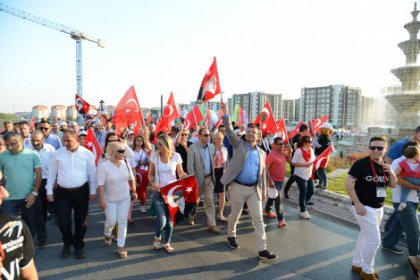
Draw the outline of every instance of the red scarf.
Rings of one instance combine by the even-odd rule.
[[[302,156],[306,162],[309,162],[311,158],[311,150],[310,148],[307,152],[303,147],[299,148],[301,149]]]

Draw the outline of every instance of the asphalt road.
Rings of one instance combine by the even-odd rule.
[[[116,243],[110,248],[105,246],[103,240],[103,229],[104,215],[96,203],[90,206],[88,231],[86,238],[86,259],[76,260],[73,253],[68,259],[61,259],[60,255],[62,247],[61,238],[57,225],[52,221],[48,221],[48,245],[44,248],[36,250],[35,262],[41,279],[212,279],[338,279],[360,279],[358,275],[350,271],[352,253],[358,231],[313,215],[310,221],[301,220],[296,209],[289,206],[285,206],[287,227],[279,230],[275,219],[266,219],[266,229],[269,249],[280,256],[277,261],[270,265],[261,263],[257,257],[257,249],[250,216],[243,215],[238,226],[238,242],[241,248],[237,250],[231,250],[226,243],[226,225],[221,224],[222,234],[216,235],[206,231],[204,213],[200,207],[196,225],[190,226],[183,222],[175,227],[172,245],[177,251],[173,256],[163,251],[156,251],[152,249],[154,221],[150,215],[140,214],[137,203],[133,214],[136,224],[129,226],[126,245],[130,256],[126,259],[120,259],[116,251]],[[385,252],[379,249],[376,259],[376,268],[381,279],[414,279],[407,264],[407,253],[401,256]]]

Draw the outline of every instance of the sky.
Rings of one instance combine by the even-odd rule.
[[[83,42],[83,98],[96,106],[102,98],[106,104],[116,105],[128,88],[134,84],[141,107],[160,106],[160,95],[166,101],[172,90],[176,103],[186,103],[196,99],[203,76],[216,55],[221,86],[226,96],[236,93],[244,93],[258,90],[270,93],[281,93],[287,98],[299,98],[301,88],[339,84],[344,84],[361,88],[364,95],[377,97],[382,87],[401,84],[389,71],[393,68],[405,65],[405,57],[397,45],[410,37],[403,26],[412,20],[413,0],[258,0],[176,0],[123,0],[74,0],[70,1],[56,0],[0,0],[7,5],[84,32],[93,37],[106,40],[106,48],[101,48],[90,42]],[[33,105],[73,105],[76,91],[76,65],[75,42],[68,35],[0,11],[0,112],[30,111]]]

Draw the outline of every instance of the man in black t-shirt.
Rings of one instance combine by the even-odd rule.
[[[349,170],[345,183],[347,191],[352,201],[352,211],[360,227],[360,233],[357,240],[352,262],[352,271],[359,273],[362,279],[370,279],[374,280],[378,277],[374,270],[374,259],[381,240],[379,227],[383,217],[383,206],[386,195],[386,186],[395,187],[397,179],[391,167],[383,162],[383,158],[385,154],[387,145],[385,137],[372,137],[369,143],[369,156],[356,161]]]
[[[14,217],[0,214],[0,265],[1,269],[0,274],[2,279],[38,279],[37,271],[33,260],[34,254],[34,243],[29,229],[24,222]],[[8,197],[8,193],[4,187],[5,183],[5,178],[0,170],[0,205],[2,200]]]

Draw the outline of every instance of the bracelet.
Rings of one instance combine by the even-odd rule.
[[[38,196],[38,192],[33,191],[32,193],[36,198]]]

